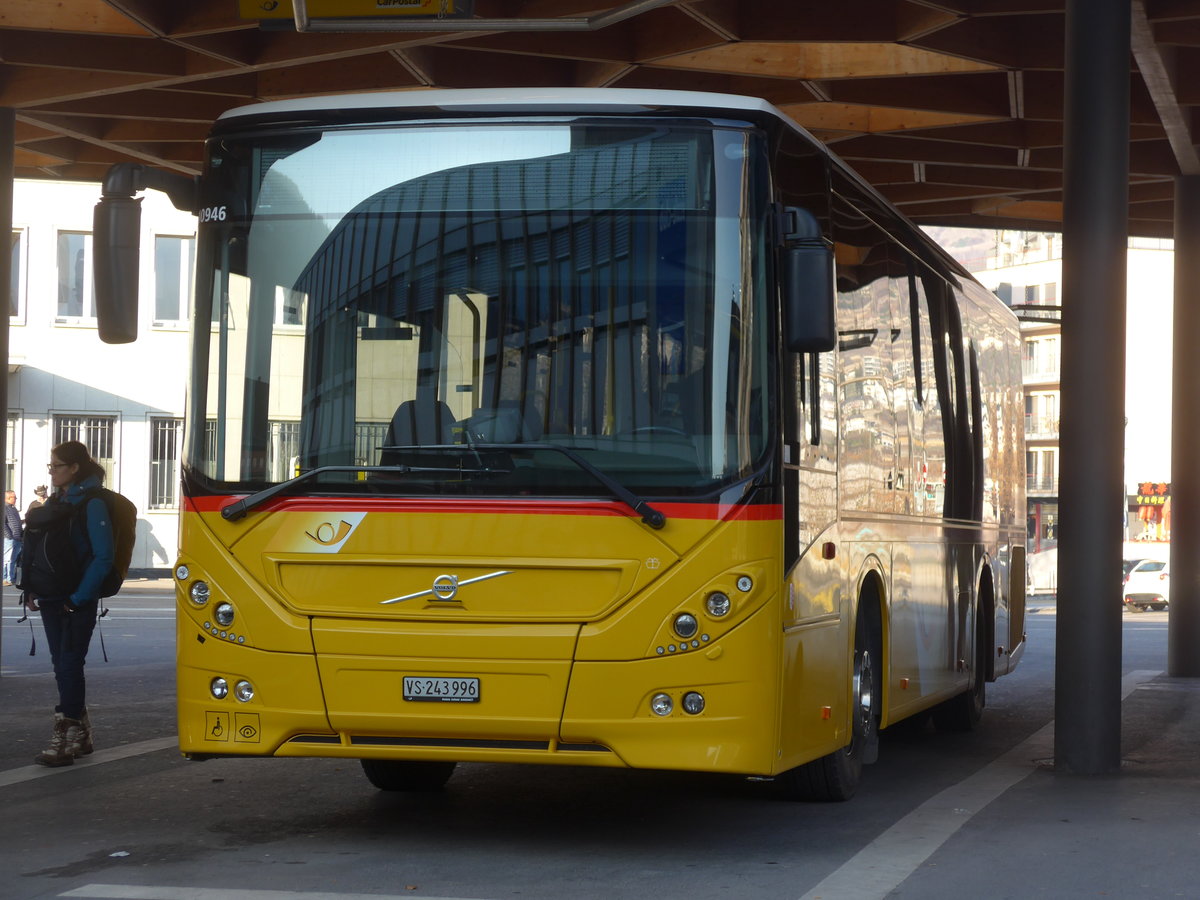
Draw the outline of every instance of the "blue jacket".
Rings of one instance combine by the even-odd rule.
[[[75,531],[72,535],[78,558],[87,561],[86,568],[78,586],[69,599],[72,604],[78,606],[98,600],[102,581],[112,567],[115,553],[114,533],[107,506],[100,497],[94,497],[87,501],[86,514],[87,535]],[[100,487],[100,479],[94,476],[70,485],[62,498],[67,502],[77,505],[84,502],[86,492]]]
[[[15,506],[5,503],[4,506],[4,537],[12,541],[21,541],[23,537],[23,527],[21,517],[19,512]]]

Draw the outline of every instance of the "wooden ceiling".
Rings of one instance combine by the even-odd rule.
[[[0,10],[0,105],[16,109],[17,177],[99,180],[115,161],[138,160],[189,174],[200,170],[203,138],[211,122],[225,109],[266,100],[345,91],[418,90],[434,87],[572,86],[694,89],[760,96],[777,105],[822,139],[910,217],[926,224],[1057,229],[1061,219],[1065,0],[839,0],[833,3],[768,0],[676,0],[603,28],[586,31],[456,31],[448,18],[445,30],[361,33],[297,33],[292,19],[276,20],[273,30],[239,16],[239,0],[1,0]],[[1174,175],[1200,172],[1193,136],[1200,96],[1200,0],[1132,0],[1130,229],[1133,234],[1171,235]],[[629,0],[474,0],[476,18],[598,17]],[[278,0],[254,0],[275,8]]]

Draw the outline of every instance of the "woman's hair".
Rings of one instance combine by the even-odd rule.
[[[54,446],[50,452],[63,463],[79,465],[75,481],[82,481],[91,476],[95,476],[103,483],[105,476],[105,469],[93,459],[85,445],[78,441],[67,441]]]

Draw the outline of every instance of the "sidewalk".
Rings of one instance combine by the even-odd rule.
[[[1095,897],[1131,898],[1195,897],[1200,879],[1200,711],[1200,680],[1156,676],[1140,683],[1122,703],[1120,771],[1109,775],[1080,776],[1054,768],[1053,726],[1049,726],[998,762],[1025,767],[1027,774],[1003,790],[984,810],[922,862],[890,897],[1082,898]],[[1031,760],[1029,753],[1046,754]]]
[[[121,593],[151,591],[174,591],[174,580],[171,569],[165,568],[158,569],[146,569],[130,570],[121,588]]]

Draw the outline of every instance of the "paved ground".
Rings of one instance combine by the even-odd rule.
[[[212,900],[432,896],[419,885],[439,885],[438,897],[619,898],[659,897],[807,900],[877,900],[881,898],[1149,898],[1200,897],[1200,679],[1171,678],[1149,668],[1124,672],[1121,772],[1084,778],[1053,769],[1053,724],[1027,726],[1032,734],[994,758],[978,758],[979,736],[946,747],[946,765],[957,770],[915,804],[907,802],[906,755],[925,757],[930,749],[917,738],[894,738],[868,791],[851,803],[806,812],[778,804],[754,805],[735,792],[698,792],[689,780],[631,772],[632,791],[602,775],[468,770],[445,800],[391,805],[364,792],[359,774],[310,761],[278,761],[265,768],[230,762],[184,763],[168,753],[174,735],[170,701],[127,661],[120,617],[107,634],[115,660],[104,676],[124,694],[148,698],[110,711],[106,726],[140,754],[121,758],[119,745],[98,752],[97,769],[31,778],[27,743],[45,737],[34,721],[33,676],[6,677],[0,685],[0,875],[0,898],[89,897]],[[126,594],[158,598],[171,590],[171,579],[148,573],[129,582]],[[84,784],[90,788],[84,819],[60,818],[71,807],[68,786]],[[308,869],[308,888],[262,867],[279,859]],[[427,874],[360,883],[364,872],[390,873],[398,860]],[[163,820],[139,818],[136,811],[169,798],[177,809]],[[1054,621],[1054,597],[1038,596],[1029,601],[1030,616]],[[988,715],[1017,722],[1034,704],[1005,707],[1000,701]],[[1165,621],[1165,612],[1125,618],[1135,628]],[[205,884],[205,888],[152,889],[145,884]],[[10,641],[3,646],[8,662],[27,648]],[[561,805],[570,792],[572,806],[589,814],[564,816]],[[231,873],[241,873],[243,888],[231,888]],[[219,843],[230,828],[243,838]],[[617,821],[639,840],[623,839]],[[299,783],[312,797],[293,796]],[[820,853],[837,860],[821,868]],[[221,806],[240,799],[246,809]],[[161,849],[160,860],[142,847]]]

